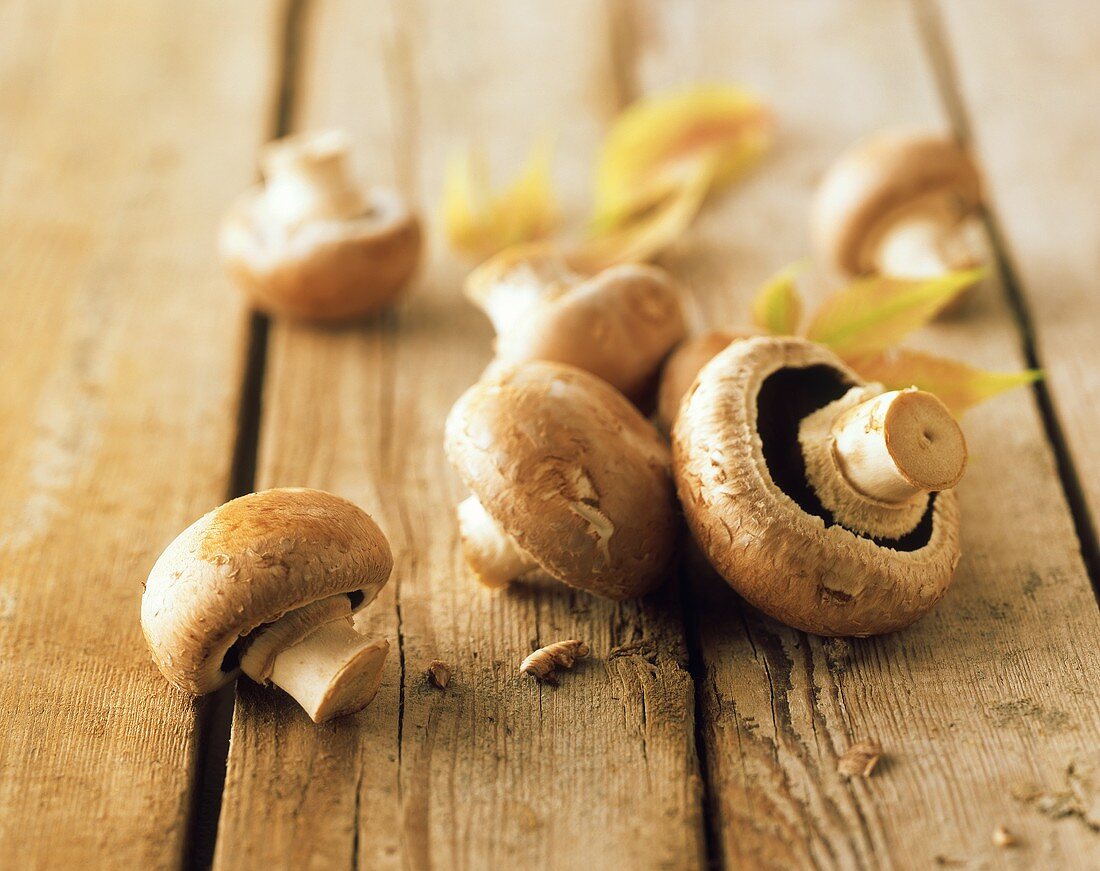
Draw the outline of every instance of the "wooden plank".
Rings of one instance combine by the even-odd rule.
[[[596,7],[580,0],[531,8],[503,0],[470,4],[379,4],[366,16],[351,2],[325,2],[310,12],[297,126],[346,125],[356,137],[363,176],[411,190],[429,223],[429,256],[413,295],[399,310],[361,328],[325,332],[278,323],[272,333],[259,474],[260,486],[307,484],[340,492],[368,508],[388,533],[396,555],[394,579],[361,626],[395,642],[380,695],[364,713],[317,728],[280,694],[240,684],[216,863],[218,868],[332,866],[439,868],[532,867],[698,868],[702,862],[702,824],[693,730],[693,700],[674,589],[654,601],[613,605],[559,588],[520,587],[498,596],[478,587],[462,565],[452,507],[464,495],[442,454],[443,420],[450,406],[490,359],[490,330],[459,294],[466,267],[445,250],[435,221],[447,155],[467,137],[481,140],[500,174],[516,172],[539,133],[559,133],[559,185],[567,213],[576,220],[590,183],[589,166],[604,124],[618,104],[607,22]],[[554,691],[518,674],[518,664],[534,645],[571,636],[589,641],[595,657]],[[428,686],[422,672],[433,657],[451,663],[456,675],[445,693]]]
[[[0,13],[0,290],[5,308],[0,323],[0,618],[0,852],[5,867],[169,867],[184,856],[196,746],[196,705],[164,682],[148,656],[137,619],[143,580],[160,549],[188,522],[223,499],[227,491],[244,336],[241,304],[220,279],[212,238],[226,193],[249,182],[253,152],[267,121],[274,74],[275,4],[100,2],[39,2],[6,3]]]
[[[928,25],[945,37],[949,58],[939,58],[957,98],[962,97],[974,147],[981,157],[1007,251],[1030,316],[1035,346],[1082,490],[1095,543],[1100,523],[1100,456],[1094,447],[1094,432],[1100,423],[1100,353],[1096,341],[1100,272],[1097,259],[1100,217],[1094,204],[1100,196],[1100,166],[1095,159],[1100,142],[1100,122],[1095,111],[1100,102],[1100,72],[1095,59],[1100,40],[1100,8],[1089,2],[1072,2],[1048,11],[1024,2],[971,2],[943,5],[941,18],[932,2],[919,4]]]
[[[1100,622],[1032,394],[1019,390],[971,413],[964,422],[974,459],[962,487],[965,555],[952,590],[932,614],[910,630],[870,641],[828,642],[785,629],[749,610],[707,572],[698,568],[693,587],[703,657],[707,667],[701,716],[722,856],[729,867],[977,867],[1086,867],[1100,858],[1097,835],[1076,815],[1054,820],[1013,795],[1031,785],[1064,792],[1068,765],[1087,762],[1099,739]],[[635,24],[639,37],[636,79],[641,91],[696,80],[734,80],[754,86],[775,103],[780,125],[777,152],[750,181],[723,199],[667,263],[696,287],[714,324],[742,324],[753,289],[775,269],[807,253],[807,210],[813,186],[831,160],[858,135],[895,123],[945,125],[907,5],[879,0],[786,4],[742,0],[692,7],[650,2]],[[989,367],[1021,367],[1020,338],[1000,287],[992,281],[967,316],[928,332],[927,346]],[[862,737],[880,740],[889,756],[871,779],[847,782],[836,774],[837,757]],[[993,847],[990,834],[1001,823],[1020,836],[1021,846],[1010,850]],[[1014,136],[1041,146],[1043,126],[1030,121]],[[992,80],[1010,102],[1019,89]],[[975,32],[996,15],[974,13]]]

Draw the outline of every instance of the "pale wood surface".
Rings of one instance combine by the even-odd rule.
[[[256,486],[323,486],[363,504],[388,532],[397,560],[393,580],[359,627],[392,640],[382,691],[366,712],[317,728],[281,692],[239,684],[215,863],[218,868],[702,868],[777,868],[1090,867],[1100,865],[1098,819],[1049,812],[1017,797],[1044,790],[1065,803],[1068,765],[1100,765],[1100,620],[1032,393],[1000,397],[964,420],[973,462],[962,487],[966,553],[953,589],[933,614],[907,632],[874,641],[826,642],[780,627],[746,607],[692,555],[681,579],[647,601],[616,606],[538,583],[497,595],[479,588],[462,565],[452,507],[465,494],[441,454],[443,415],[489,360],[490,327],[460,296],[466,266],[445,248],[436,214],[447,155],[467,138],[482,143],[502,178],[515,171],[540,133],[557,134],[556,182],[567,222],[583,220],[595,148],[611,116],[635,95],[694,81],[744,81],[774,103],[780,124],[777,151],[747,183],[715,198],[701,222],[663,261],[692,286],[713,326],[742,323],[755,286],[776,268],[805,255],[808,196],[827,163],[856,136],[890,123],[949,125],[933,83],[944,58],[928,56],[907,0],[640,2],[378,2],[147,4],[143,2],[0,5],[0,287],[7,313],[0,326],[0,867],[176,867],[185,851],[199,709],[164,684],[147,658],[136,621],[140,583],[157,552],[186,523],[226,495],[245,338],[243,311],[218,274],[212,243],[221,208],[252,176],[254,148],[270,128],[279,65],[301,72],[288,93],[291,127],[346,126],[355,138],[361,175],[409,191],[428,222],[428,257],[408,301],[370,323],[335,331],[275,322],[268,348]],[[1096,344],[1088,341],[1100,180],[1088,156],[1095,119],[1078,109],[1095,89],[1095,15],[1082,4],[1075,26],[1024,5],[966,1],[948,8],[945,23],[961,72],[961,90],[1039,333],[1039,350],[1082,477],[1098,499],[1087,439]],[[995,279],[963,316],[927,332],[921,344],[993,368],[1021,367],[1021,334]],[[570,636],[589,641],[595,655],[552,690],[517,674],[531,647]],[[858,738],[876,738],[888,754],[871,779],[848,782],[836,773],[837,757]],[[446,692],[428,686],[422,670],[438,657],[456,672]],[[280,59],[288,10],[298,56]],[[1012,850],[991,843],[999,824],[1021,839]],[[1014,93],[1041,94],[1030,117]]]
[[[284,697],[242,686],[235,722],[216,868],[301,866],[308,862],[365,867],[460,868],[698,867],[702,860],[702,811],[694,748],[693,699],[674,587],[653,601],[614,605],[556,586],[519,588],[494,596],[470,578],[459,553],[453,506],[465,495],[442,455],[443,420],[452,403],[490,360],[489,324],[460,296],[465,268],[442,244],[436,219],[444,166],[453,147],[469,137],[485,145],[498,172],[516,172],[539,133],[559,134],[562,206],[576,213],[589,186],[592,154],[607,120],[619,106],[606,20],[598,6],[580,1],[536,7],[500,2],[392,4],[370,16],[356,16],[352,3],[317,3],[307,23],[296,126],[347,124],[358,141],[365,176],[411,190],[431,225],[429,258],[407,304],[368,326],[330,334],[279,323],[271,338],[258,486],[309,484],[353,497],[376,516],[395,548],[395,576],[362,625],[395,641],[379,698],[362,714],[318,730]],[[566,637],[587,640],[595,655],[555,688],[537,685],[517,669],[533,648]],[[435,657],[455,666],[447,692],[429,687],[422,672]]]
[[[1096,449],[1095,431],[1100,424],[1100,377],[1097,373],[1096,346],[1100,328],[1100,209],[1096,208],[1100,185],[1100,62],[1100,6],[1090,2],[1066,2],[1050,7],[1014,1],[972,0],[942,4],[941,24],[949,59],[947,74],[957,73],[953,83],[966,113],[975,148],[985,170],[995,213],[1006,237],[1008,253],[1033,324],[1036,349],[1078,474],[1093,530],[1100,526],[1100,453]],[[932,12],[941,7],[921,0]]]
[[[0,861],[4,868],[154,868],[178,866],[185,849],[196,743],[196,705],[165,683],[147,656],[137,619],[143,580],[158,552],[184,525],[225,498],[234,436],[244,334],[242,306],[225,288],[211,245],[225,193],[249,181],[253,151],[265,134],[275,67],[273,4],[60,2],[34,0],[0,7],[0,406]]]
[[[1012,796],[1031,783],[1064,790],[1066,765],[1090,761],[1100,741],[1100,707],[1094,683],[1100,671],[1100,620],[1031,395],[1019,390],[971,413],[964,421],[973,461],[960,490],[964,511],[964,557],[952,591],[930,616],[906,632],[843,646],[793,632],[750,612],[703,572],[693,579],[705,660],[703,720],[723,853],[730,867],[935,867],[937,862],[961,862],[967,867],[1079,867],[1100,862],[1100,838],[1078,819],[1049,820]],[[834,155],[860,135],[890,124],[945,125],[910,11],[904,3],[872,0],[818,4],[777,4],[764,1],[702,4],[694,15],[653,2],[640,28],[637,82],[641,91],[693,80],[735,80],[757,87],[775,103],[780,128],[777,153],[746,185],[729,193],[666,263],[694,285],[715,325],[743,324],[752,290],[774,270],[805,254],[807,205],[814,185]],[[999,286],[991,281],[965,316],[931,331],[925,346],[994,368],[1021,367],[1020,340]],[[889,757],[871,780],[849,784],[836,774],[836,756],[863,737],[879,740]],[[996,848],[989,837],[999,823],[1017,833],[1023,843],[1013,851]]]

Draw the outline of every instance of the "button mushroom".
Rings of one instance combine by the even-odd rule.
[[[572,365],[602,377],[636,403],[644,402],[652,393],[660,363],[687,332],[682,293],[665,271],[649,265],[625,264],[611,267],[588,279],[572,271],[565,259],[548,246],[527,246],[502,252],[472,273],[466,284],[467,296],[489,316],[497,332],[495,370],[538,359]]]
[[[481,582],[498,588],[527,572],[540,568],[567,585],[615,600],[644,595],[660,583],[672,557],[677,529],[677,513],[669,469],[669,451],[656,431],[626,399],[601,379],[574,367],[548,362],[526,363],[473,386],[458,401],[447,419],[445,440],[447,456],[473,494],[457,507],[465,558]]]
[[[905,627],[928,611],[946,591],[959,558],[959,511],[953,487],[964,473],[967,455],[962,432],[940,400],[916,389],[883,393],[879,385],[866,385],[828,349],[800,339],[756,337],[732,343],[703,368],[682,405],[673,432],[674,472],[689,527],[713,565],[735,590],[761,610],[794,627],[823,635],[872,635]]]
[[[220,249],[230,275],[257,307],[271,313],[318,321],[338,321],[362,317],[390,304],[409,281],[419,258],[421,235],[419,222],[397,192],[379,187],[364,192],[350,177],[347,165],[349,141],[339,130],[294,135],[268,144],[260,154],[265,181],[246,192],[230,209],[220,231]]]
[[[907,279],[933,278],[950,270],[974,267],[985,259],[982,252],[981,231],[977,218],[982,196],[979,173],[966,151],[954,141],[934,135],[903,131],[884,131],[860,141],[839,158],[822,180],[811,210],[811,236],[820,259],[841,273],[849,276],[876,273]]]
[[[316,723],[366,707],[377,691],[389,645],[386,640],[372,640],[355,631],[351,616],[372,601],[388,580],[393,561],[385,536],[366,513],[346,500],[321,491],[305,489],[273,489],[237,498],[206,514],[181,533],[160,556],[149,575],[142,601],[142,628],[156,663],[169,682],[194,695],[209,693],[232,681],[241,671],[260,684],[274,683],[292,696]]]

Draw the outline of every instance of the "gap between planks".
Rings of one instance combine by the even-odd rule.
[[[235,707],[236,681],[218,690],[206,703],[198,724],[198,747],[193,798],[183,866],[192,871],[204,871],[212,866],[227,770],[232,722]],[[243,355],[235,438],[226,497],[230,500],[254,491],[255,485],[270,319],[261,312],[251,311]],[[276,96],[273,102],[273,116],[269,124],[270,139],[289,133],[292,126],[300,57],[300,41],[309,0],[287,0],[283,11]]]
[[[1055,411],[1047,381],[1044,377],[1031,385],[1046,438],[1052,450],[1061,487],[1069,510],[1085,567],[1095,595],[1100,602],[1100,538],[1090,519],[1082,479],[1072,455],[1064,428]],[[931,70],[938,94],[955,137],[970,149],[976,160],[981,158],[972,151],[972,126],[968,109],[960,86],[953,48],[944,23],[938,0],[909,0],[916,21],[919,38]],[[993,249],[994,267],[1004,289],[1012,316],[1017,325],[1022,353],[1029,368],[1045,370],[1035,338],[1035,328],[1023,283],[1013,262],[998,216],[988,203],[983,210],[983,222]]]

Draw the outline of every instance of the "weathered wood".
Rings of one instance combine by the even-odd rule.
[[[14,868],[152,868],[178,865],[184,853],[196,746],[196,705],[161,679],[145,650],[138,619],[142,582],[158,552],[185,524],[225,498],[234,437],[244,321],[240,304],[221,280],[212,243],[223,196],[251,178],[251,155],[267,123],[273,79],[275,4],[56,2],[5,3],[0,13],[0,321],[0,744],[0,864]]]
[[[1067,765],[1087,762],[1099,740],[1100,621],[1031,393],[1021,390],[980,407],[964,420],[973,460],[962,486],[965,555],[953,589],[931,615],[908,631],[871,641],[827,642],[785,629],[750,611],[704,569],[696,567],[692,594],[706,673],[701,714],[722,855],[729,867],[931,867],[937,863],[987,867],[1083,867],[1100,858],[1100,839],[1078,815],[1054,820],[1016,795],[1032,786],[1065,791]],[[945,124],[908,6],[880,0],[803,4],[739,1],[683,6],[653,2],[638,16],[637,82],[641,91],[694,80],[735,80],[758,88],[775,104],[779,122],[778,148],[755,177],[723,198],[667,262],[695,286],[714,325],[743,323],[754,288],[775,269],[806,254],[808,205],[813,186],[830,161],[857,136],[888,124]],[[1021,367],[1020,336],[996,281],[991,281],[966,315],[928,332],[925,345],[988,367]],[[837,759],[853,742],[874,737],[887,756],[869,779],[849,782],[836,773]],[[1042,149],[1044,127],[1031,119],[1012,136]],[[991,833],[1002,823],[1021,839],[1013,850],[993,846]],[[1002,89],[1006,106],[1019,90],[988,69],[990,90]],[[974,13],[975,32],[996,16],[988,3],[987,14]],[[1065,402],[1081,395],[1066,374]],[[1059,187],[1051,184],[1047,209],[1057,209]]]
[[[940,16],[934,3],[918,3],[927,26],[943,37],[939,61],[948,88],[962,102],[974,146],[982,161],[1011,264],[1030,315],[1036,349],[1088,508],[1094,539],[1100,527],[1100,453],[1095,448],[1095,431],[1100,425],[1100,384],[1097,341],[1100,282],[1097,253],[1100,236],[1100,163],[1095,159],[1100,141],[1100,68],[1096,61],[1100,37],[1100,9],[1092,2],[1073,2],[1051,9],[1022,2],[943,3]]]
[[[702,820],[693,731],[693,699],[674,588],[655,601],[611,605],[559,587],[522,586],[498,595],[479,587],[461,563],[453,507],[465,495],[442,455],[442,423],[451,404],[478,375],[490,356],[489,324],[461,298],[465,266],[444,248],[436,219],[443,173],[450,151],[471,138],[487,147],[495,173],[515,173],[540,132],[560,134],[559,185],[567,215],[578,219],[590,183],[589,166],[603,126],[619,104],[607,22],[597,7],[581,1],[533,6],[501,2],[408,4],[396,1],[366,14],[351,2],[322,2],[309,14],[296,126],[346,125],[356,137],[364,178],[397,184],[413,195],[429,223],[429,256],[411,298],[396,311],[359,328],[321,331],[280,323],[272,329],[258,485],[310,484],[345,494],[372,511],[391,539],[397,562],[391,584],[360,625],[395,642],[382,690],[369,710],[317,728],[285,696],[250,685],[240,685],[216,864],[218,868],[333,866],[437,868],[700,867],[702,860]],[[563,638],[583,638],[595,654],[554,689],[537,684],[517,670],[532,648]],[[445,692],[430,686],[422,673],[433,658],[449,662],[455,673]]]

